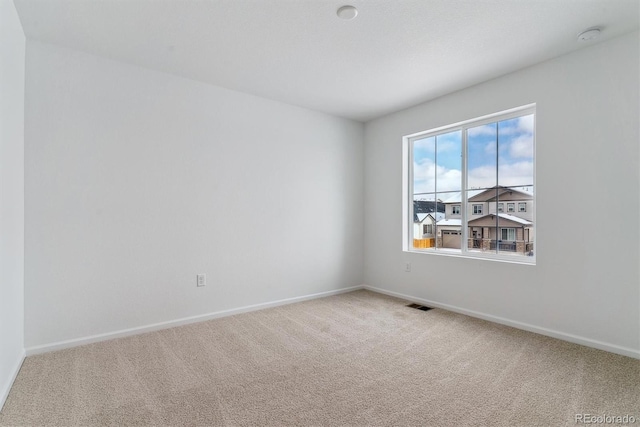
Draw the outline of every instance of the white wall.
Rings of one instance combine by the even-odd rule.
[[[640,357],[639,198],[639,37],[637,33],[586,48],[571,54],[367,123],[365,129],[365,283],[385,291],[408,295],[499,320],[601,347]],[[537,219],[536,230],[537,266],[532,266],[402,252],[402,158],[401,136],[523,105],[537,102]],[[412,272],[404,272],[404,262],[412,262]]]
[[[25,58],[25,39],[20,22],[12,1],[8,0],[0,0],[0,409],[4,403],[10,387],[23,359],[24,351],[23,333],[24,329],[23,279],[24,267],[24,80]]]
[[[363,266],[363,124],[46,44],[27,42],[25,117],[25,150],[26,192],[25,341],[28,348],[250,305],[361,285]],[[206,273],[208,285],[196,288],[196,273]]]

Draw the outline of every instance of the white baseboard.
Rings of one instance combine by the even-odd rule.
[[[26,348],[26,356],[28,356],[118,338],[150,332],[203,321],[299,302],[364,289],[451,311],[551,337],[578,344],[634,358],[640,360],[640,351],[575,335],[533,325],[438,302],[416,297],[363,284],[363,285],[285,299],[200,315],[123,330],[53,343]],[[0,403],[4,403],[5,399],[25,357],[25,353],[18,365],[11,383],[7,389],[0,396]]]
[[[550,329],[487,314],[429,300],[370,286],[364,284],[363,288],[371,291],[380,293],[437,308],[440,308],[478,318],[547,336],[574,343],[638,359],[640,359],[640,351],[630,348],[620,346]]]
[[[0,391],[0,411],[1,411],[5,403],[10,391],[17,376],[20,370],[25,359],[26,355],[25,351],[23,350],[16,363],[14,367],[13,371],[9,380]]]
[[[363,285],[312,294],[252,305],[195,316],[189,317],[133,328],[68,340],[30,347],[26,349],[26,355],[29,356],[93,343],[103,341],[166,329],[188,324],[259,310],[298,302],[330,296],[353,291],[363,289]]]

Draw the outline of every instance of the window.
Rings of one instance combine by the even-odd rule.
[[[531,263],[535,263],[534,239],[535,235],[535,105],[530,105],[403,137],[404,178],[403,217],[404,226],[403,247],[405,251],[457,255]],[[414,236],[413,216],[415,203],[432,204],[437,210],[437,221],[433,226],[434,241],[427,247],[417,246],[414,240],[422,236]]]
[[[502,228],[501,231],[501,240],[514,241],[516,240],[516,235],[515,228]]]
[[[432,234],[432,224],[424,224],[423,227],[423,233],[426,234]]]

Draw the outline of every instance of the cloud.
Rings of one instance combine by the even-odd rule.
[[[511,119],[506,121],[508,125],[503,124],[499,126],[499,132],[501,137],[504,136],[518,135],[527,134],[532,135],[533,133],[534,124],[533,115],[529,115],[527,116],[522,116],[515,119]],[[504,121],[499,123],[505,123]]]
[[[528,115],[500,122],[499,130],[500,136],[504,136],[520,134],[524,133],[528,134],[532,134],[534,129],[534,115]],[[475,127],[468,129],[468,137],[487,136],[496,136],[496,131],[495,122],[484,125]]]
[[[435,175],[437,170],[437,189],[438,193],[449,191],[459,191],[461,184],[461,171],[457,169],[450,169],[440,166],[436,167],[430,158],[414,163],[414,193],[426,193],[435,191]],[[499,185],[506,186],[524,186],[533,184],[533,161],[521,161],[511,164],[501,164],[498,171]],[[481,166],[469,170],[468,180],[469,188],[488,188],[496,185],[496,171],[495,166]],[[426,195],[419,198],[429,198]]]
[[[431,137],[430,138],[420,139],[421,140],[416,140],[413,144],[414,151],[421,150],[431,153],[434,151],[435,147],[435,138]]]
[[[521,161],[511,164],[504,164],[499,167],[499,184],[503,186],[516,186],[533,185],[533,161]]]
[[[427,158],[414,163],[414,193],[419,193],[432,192],[436,189],[438,192],[453,191],[459,191],[461,186],[461,171],[457,169],[451,169],[441,166],[436,166],[431,159]],[[437,175],[437,188],[435,188],[436,184],[436,173]]]
[[[469,170],[468,177],[468,184],[470,188],[491,187],[496,185],[496,170],[495,166],[484,165]]]
[[[529,115],[527,116],[523,116],[518,118],[517,127],[520,132],[529,133],[527,134],[532,134],[534,129],[534,117],[533,115]]]
[[[496,135],[496,131],[495,124],[486,124],[488,125],[484,125],[468,129],[468,136],[470,137],[483,136],[494,136]]]
[[[485,145],[485,146],[484,150],[486,154],[493,155],[495,159],[496,147],[496,141],[494,140],[489,142]]]
[[[462,142],[458,131],[458,135],[457,139],[449,134],[445,135],[439,135],[437,138],[437,149],[438,153],[460,151]],[[430,136],[429,138],[421,139],[414,142],[414,151],[423,151],[429,153],[433,153],[436,146],[436,138]]]
[[[456,152],[456,150],[459,154],[461,150],[461,141],[443,140],[438,140],[437,143],[437,149],[438,153],[449,152]]]
[[[501,163],[498,170],[498,184],[504,186],[521,186],[533,184],[533,161],[522,161],[511,164]],[[469,188],[486,188],[496,186],[496,171],[495,166],[480,166],[469,170],[468,179]]]
[[[533,138],[531,134],[526,134],[518,137],[513,140],[509,145],[509,155],[513,158],[533,158]]]

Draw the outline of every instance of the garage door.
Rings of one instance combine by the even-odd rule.
[[[461,249],[461,231],[454,231],[446,230],[442,231],[443,239],[443,248],[452,248]]]

